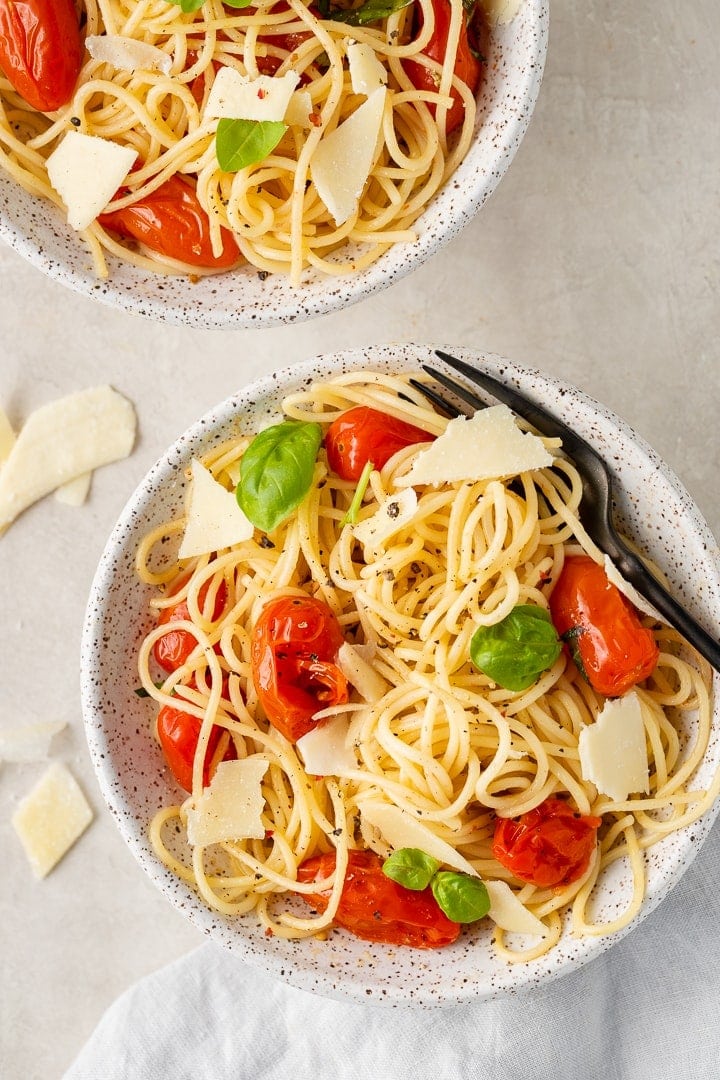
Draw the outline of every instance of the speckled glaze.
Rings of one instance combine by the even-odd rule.
[[[277,417],[283,395],[325,377],[360,368],[391,372],[411,370],[435,358],[430,346],[382,345],[315,359],[268,376],[224,402],[183,434],[146,476],[126,506],[102,556],[91,591],[82,645],[82,701],[88,741],[102,791],[120,830],[145,871],[178,909],[219,943],[291,985],[326,995],[385,1003],[437,1005],[489,999],[539,987],[599,955],[623,935],[575,940],[566,932],[549,956],[522,966],[499,962],[490,944],[491,930],[484,925],[466,931],[453,947],[434,952],[374,946],[336,930],[327,941],[290,942],[266,937],[252,915],[232,920],[209,911],[190,888],[171,875],[156,859],[146,837],[148,823],[157,808],[177,798],[160,755],[148,733],[153,706],[134,694],[137,647],[152,623],[147,612],[151,591],[139,583],[132,568],[138,541],[147,530],[181,511],[184,489],[183,471],[192,457],[231,435]],[[676,477],[626,423],[573,387],[501,358],[448,346],[446,350],[479,365],[547,406],[593,444],[616,472],[623,495],[617,507],[620,527],[648,552],[669,578],[675,595],[708,627],[720,625],[720,552],[702,517]],[[633,927],[665,897],[695,857],[714,819],[715,811],[647,852],[648,897]],[[626,895],[618,864],[605,878],[598,901],[600,918],[608,921],[623,909]],[[696,781],[702,787],[720,763],[720,706],[716,699],[710,748]]]
[[[513,158],[527,128],[539,92],[548,41],[549,0],[526,0],[512,23],[494,30],[488,51],[487,80],[479,102],[475,139],[465,160],[416,223],[418,238],[413,245],[396,244],[369,268],[353,276],[332,278],[307,270],[300,287],[292,287],[284,275],[272,275],[262,280],[254,268],[245,267],[231,273],[203,278],[191,286],[185,278],[150,274],[109,259],[110,278],[103,282],[96,277],[88,249],[66,224],[64,213],[49,202],[31,196],[4,174],[0,175],[0,236],[45,274],[84,295],[132,313],[171,323],[208,328],[266,327],[305,320],[346,307],[396,282],[428,259],[461,231],[493,192]]]

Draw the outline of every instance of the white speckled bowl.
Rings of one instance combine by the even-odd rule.
[[[538,95],[547,48],[549,0],[526,0],[512,23],[493,30],[488,59],[488,77],[479,102],[476,137],[464,162],[417,222],[418,240],[412,245],[394,245],[374,265],[352,277],[331,278],[307,271],[302,286],[294,289],[283,275],[272,275],[262,281],[255,269],[246,267],[231,273],[203,278],[191,286],[185,277],[150,276],[130,265],[111,261],[109,281],[97,280],[90,255],[53,204],[29,195],[5,174],[0,174],[0,237],[47,275],[84,295],[132,313],[162,321],[202,328],[239,328],[266,327],[305,320],[343,308],[390,285],[419,266],[460,232],[492,193],[511,162],[527,128]]]
[[[548,956],[523,966],[500,963],[490,947],[490,928],[480,924],[448,949],[427,952],[369,944],[336,930],[328,941],[289,942],[266,937],[252,916],[231,920],[208,910],[189,887],[175,879],[157,860],[147,840],[147,824],[158,807],[177,797],[160,753],[147,733],[153,707],[134,694],[137,647],[151,625],[147,607],[151,591],[139,583],[132,568],[138,540],[149,529],[181,511],[184,485],[183,471],[191,458],[253,421],[276,417],[284,394],[320,377],[362,367],[390,371],[417,369],[420,363],[434,359],[430,346],[388,345],[317,358],[266,377],[221,404],[180,437],[147,475],[127,504],[101,558],[90,596],[82,647],[82,701],[88,741],[102,791],[120,830],[145,871],[172,902],[213,939],[235,951],[239,957],[296,986],[328,995],[394,1003],[444,1004],[490,998],[536,987],[592,959],[618,940],[618,936],[578,941],[566,934]],[[720,552],[702,517],[678,480],[627,424],[573,387],[498,357],[450,347],[449,351],[477,363],[536,397],[588,439],[611,464],[625,493],[618,507],[620,525],[652,556],[669,578],[676,596],[709,628],[720,625]],[[714,812],[647,852],[648,895],[636,924],[664,898],[689,865],[710,829]],[[610,874],[602,887],[599,912],[605,920],[614,917],[624,904],[624,886]],[[716,700],[710,749],[697,781],[701,786],[720,765],[720,705]]]

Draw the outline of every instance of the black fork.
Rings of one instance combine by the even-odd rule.
[[[589,536],[612,561],[622,575],[658,612],[666,621],[683,635],[711,665],[715,670],[720,671],[720,644],[671,595],[650,572],[644,564],[628,547],[616,530],[612,509],[615,480],[603,459],[588,443],[563,422],[524,397],[521,393],[467,363],[437,349],[435,354],[457,372],[507,406],[544,436],[561,439],[563,451],[572,459],[582,479],[583,491],[581,521]],[[466,386],[431,366],[422,365],[424,370],[438,383],[475,410],[486,407],[487,403]],[[432,388],[416,380],[411,380],[413,386],[436,405],[451,416],[461,415],[463,411]]]

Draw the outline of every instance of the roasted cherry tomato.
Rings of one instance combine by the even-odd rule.
[[[201,268],[222,270],[234,266],[240,260],[240,251],[232,233],[226,229],[222,230],[223,252],[217,257],[212,252],[208,216],[199,201],[193,187],[176,175],[166,180],[158,189],[123,209],[104,213],[98,219],[101,225],[122,237],[137,240],[158,254]]]
[[[344,639],[340,626],[334,614],[325,603],[312,597],[284,596],[268,602],[263,608],[252,635],[251,658],[253,679],[260,703],[269,722],[288,739],[293,742],[316,726],[312,716],[320,710],[349,700],[347,681],[335,661]]]
[[[192,779],[194,758],[201,726],[201,720],[191,714],[170,706],[165,706],[160,709],[157,721],[157,733],[167,764],[178,784],[188,792],[192,792]],[[224,732],[220,726],[214,726],[210,734],[203,772],[203,788],[212,780],[211,765],[218,747],[218,743]],[[222,760],[233,760],[236,755],[234,745],[230,739]]]
[[[496,824],[492,851],[497,861],[521,880],[543,888],[562,888],[578,879],[587,869],[596,846],[596,831],[601,823],[601,817],[581,816],[566,800],[551,797],[532,810],[514,819],[499,819]]]
[[[330,467],[341,479],[358,481],[366,464],[371,461],[376,469],[381,469],[394,454],[405,447],[419,443],[433,441],[435,436],[415,426],[369,407],[359,406],[341,414],[330,426],[325,436],[325,446]]]
[[[167,672],[175,671],[184,664],[197,645],[197,638],[189,631],[181,629],[175,630],[171,629],[156,641],[153,647],[153,653],[156,661]],[[183,600],[176,605],[162,610],[158,620],[158,625],[172,624],[173,622],[189,620],[189,612],[187,602]],[[226,602],[227,592],[226,585],[222,581],[217,590],[212,619],[217,620],[222,612]],[[202,610],[209,586],[208,582],[199,591],[198,597],[200,609]]]
[[[421,891],[412,891],[388,878],[382,871],[382,859],[372,851],[350,851],[347,871],[335,922],[358,937],[371,941],[417,948],[438,948],[453,943],[459,935],[462,926],[448,918],[439,907],[429,887]],[[303,883],[326,880],[334,872],[336,856],[333,852],[308,859],[298,869],[298,880]],[[330,890],[302,897],[322,913],[327,907]]]
[[[469,23],[463,15],[454,70],[455,76],[469,87],[473,94],[477,94],[482,76],[482,63],[472,50],[475,46],[475,19]],[[432,0],[435,21],[433,33],[424,51],[424,55],[442,65],[446,55],[451,16],[451,6],[449,0]],[[426,67],[416,61],[408,59],[402,62],[408,76],[416,88],[437,93],[438,89],[437,76]],[[453,104],[446,114],[446,133],[448,134],[463,123],[464,115],[464,105],[457,89],[451,88]],[[418,22],[416,34],[422,29],[422,15],[420,6],[416,5],[415,9]],[[429,105],[431,112],[435,115],[435,105]]]
[[[14,88],[29,105],[41,112],[54,112],[71,99],[82,64],[83,50],[76,9],[73,0],[0,0],[0,67]]]
[[[660,653],[652,632],[642,626],[636,611],[630,602],[608,578],[603,567],[587,556],[567,558],[550,598],[550,610],[555,628],[566,644],[573,658],[594,689],[606,696],[619,696],[649,676],[655,668]]]

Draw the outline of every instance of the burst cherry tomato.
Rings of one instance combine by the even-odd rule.
[[[463,14],[454,70],[455,76],[467,85],[473,94],[477,94],[482,76],[482,63],[473,52],[474,19],[469,26]],[[451,16],[451,6],[449,0],[432,0],[435,21],[433,33],[424,51],[424,55],[442,65],[446,55]],[[426,67],[416,61],[408,59],[403,61],[405,71],[416,88],[437,93],[438,83],[436,75]],[[448,134],[463,123],[464,115],[464,106],[457,89],[451,88],[453,104],[446,114],[446,133]],[[416,4],[417,32],[422,29],[422,16],[420,6]],[[430,104],[431,113],[435,115],[436,107]]]
[[[376,469],[381,469],[393,455],[405,447],[419,443],[433,441],[435,436],[415,426],[372,408],[359,406],[340,415],[330,426],[325,437],[325,446],[330,467],[341,479],[358,481],[366,464],[371,461]]]
[[[453,943],[459,935],[461,927],[446,916],[437,904],[430,888],[420,891],[412,891],[391,880],[382,872],[382,860],[373,851],[350,851],[347,871],[335,922],[358,937],[371,941],[417,948],[438,948]],[[335,852],[310,858],[299,867],[298,880],[303,883],[326,880],[335,869]],[[322,913],[327,907],[330,890],[302,897]]]
[[[173,672],[184,664],[197,645],[197,638],[189,631],[182,629],[170,630],[157,640],[153,648],[153,653],[156,661],[166,672]],[[158,620],[158,626],[190,619],[187,602],[183,600],[176,605],[162,610]],[[212,618],[217,621],[224,608],[227,594],[225,583],[221,582],[217,590]],[[207,582],[199,591],[198,598],[201,611],[210,585]]]
[[[607,696],[619,696],[649,676],[657,664],[659,650],[651,630],[643,627],[632,604],[609,580],[603,567],[587,556],[579,556],[566,559],[563,569],[550,597],[550,607],[553,623],[580,669],[598,692]]]
[[[170,706],[165,706],[160,709],[157,721],[158,737],[168,766],[178,784],[188,792],[192,791],[193,764],[202,721],[191,714]],[[223,729],[219,726],[214,726],[210,734],[203,772],[203,787],[207,786],[212,778],[210,767],[220,739],[223,735]],[[230,760],[236,757],[234,745],[231,740],[223,756],[223,760]]]
[[[222,270],[233,266],[240,260],[240,251],[231,231],[222,228],[223,251],[218,257],[213,254],[211,243],[208,217],[201,205],[193,187],[177,176],[172,176],[156,190],[123,209],[101,214],[98,220],[103,227],[123,237],[139,241],[157,254],[201,268]]]
[[[600,817],[580,816],[564,799],[550,797],[532,810],[515,819],[498,819],[493,842],[493,854],[497,861],[521,880],[543,888],[561,888],[578,879],[587,869],[596,846],[596,831],[602,822]]]
[[[16,91],[34,108],[42,112],[52,112],[63,106],[71,99],[82,64],[83,50],[74,0],[0,0],[0,67]]]
[[[320,600],[309,597],[286,596],[269,601],[263,608],[252,635],[251,658],[253,679],[260,703],[269,722],[287,738],[293,742],[314,728],[313,715],[320,710],[349,700],[347,681],[335,661],[344,639],[339,623],[330,608]]]

